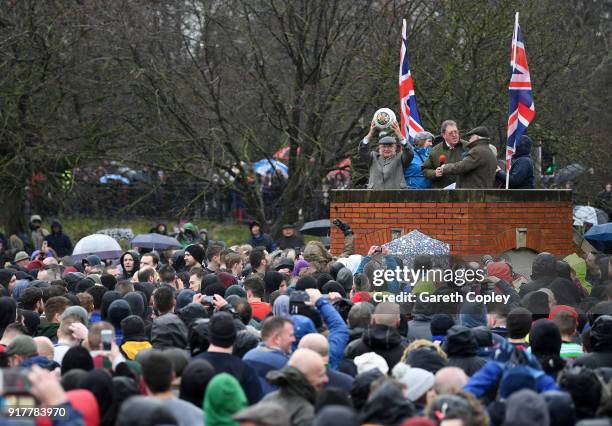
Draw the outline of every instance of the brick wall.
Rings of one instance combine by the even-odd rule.
[[[402,235],[414,229],[450,244],[451,253],[467,258],[490,254],[497,254],[516,248],[516,228],[526,228],[526,247],[538,252],[547,251],[557,255],[566,255],[575,251],[573,243],[571,191],[563,190],[423,190],[379,191],[357,190],[344,190],[331,192],[330,219],[338,218],[349,223],[354,231],[357,253],[365,254],[371,245],[379,245],[390,241],[392,228],[402,228]],[[339,254],[342,250],[343,234],[336,228],[332,226],[331,239],[332,253]]]

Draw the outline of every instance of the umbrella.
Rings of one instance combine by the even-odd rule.
[[[283,175],[288,176],[288,167],[283,163],[279,161],[275,160],[271,160],[263,159],[253,164],[253,168],[256,173],[260,175],[264,176],[275,171],[280,171]]]
[[[145,248],[153,250],[165,250],[171,248],[181,248],[182,246],[177,239],[169,236],[155,233],[151,233],[147,234],[141,234],[135,237],[130,243],[132,247],[137,246],[135,247]]]
[[[322,220],[317,220],[305,223],[300,230],[301,234],[306,235],[317,236],[322,237],[329,236],[330,232],[330,219],[320,219]]]
[[[98,255],[102,260],[109,259],[118,259],[122,253],[122,249],[116,240],[109,236],[101,234],[94,234],[83,238],[75,245],[72,255],[73,260],[80,261],[89,255]]]
[[[390,250],[391,254],[398,256],[403,262],[404,267],[412,268],[416,256],[422,254],[427,254],[432,256],[433,265],[440,267],[447,267],[448,259],[450,252],[450,248],[448,244],[430,237],[416,230],[410,232],[384,245]]]
[[[573,209],[573,226],[582,226],[586,222],[590,223],[594,225],[607,223],[609,218],[607,214],[603,210],[589,206],[575,206]]]
[[[573,164],[566,166],[562,168],[557,171],[554,179],[555,183],[559,184],[574,180],[581,176],[581,175],[587,171],[586,167],[582,166],[583,165],[577,163],[573,163]]]
[[[103,175],[99,180],[101,184],[107,184],[111,181],[117,181],[127,185],[129,185],[130,181],[126,178],[120,175],[114,174]]]
[[[612,250],[612,222],[604,224],[595,225],[590,228],[584,235],[585,239],[586,239],[595,247],[604,252],[608,252]]]
[[[107,235],[113,238],[118,241],[120,240],[124,240],[128,241],[134,239],[134,234],[131,228],[108,228],[97,231],[96,234],[102,234]]]

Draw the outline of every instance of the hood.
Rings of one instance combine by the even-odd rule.
[[[570,266],[575,273],[577,278],[580,282],[587,290],[593,286],[586,279],[587,272],[587,268],[586,261],[574,253],[564,258],[564,259]]]
[[[116,300],[121,299],[121,294],[116,291],[106,291],[102,297],[100,308],[101,319],[105,321],[107,320],[109,307]]]
[[[188,339],[188,331],[186,325],[174,314],[168,313],[161,316],[154,321],[151,330],[151,344],[157,349],[161,349],[173,347],[184,349],[187,347]]]
[[[143,319],[136,315],[129,315],[121,321],[121,327],[123,334],[123,341],[142,341],[147,340],[145,333],[145,325]]]
[[[336,405],[324,406],[317,415],[314,423],[318,426],[335,426],[339,425],[348,426],[360,426],[361,423],[356,412],[350,407]]]
[[[128,293],[123,297],[125,301],[129,304],[132,314],[143,318],[145,312],[144,299],[142,293],[134,291]]]
[[[352,288],[353,282],[353,274],[348,268],[344,267],[343,268],[339,270],[337,276],[336,280],[340,283],[347,292]]]
[[[63,228],[61,223],[58,219],[54,219],[51,223],[51,232],[54,232],[54,228],[57,227],[59,228],[59,232],[57,233],[61,233],[63,232]]]
[[[113,301],[110,305],[108,309],[108,321],[114,326],[116,330],[121,328],[121,321],[132,314],[130,306],[128,302],[122,299],[118,299]]]
[[[551,425],[558,426],[574,426],[577,421],[575,410],[575,405],[570,394],[560,391],[550,391],[542,394],[547,404],[550,417]]]
[[[478,343],[470,328],[459,325],[455,325],[448,330],[443,347],[444,351],[450,356],[469,357],[477,355],[479,348]]]
[[[282,393],[298,396],[303,398],[312,404],[315,402],[316,392],[312,385],[307,380],[305,376],[297,369],[291,366],[286,366],[279,370],[271,370],[266,376],[267,381],[271,384],[279,387]]]
[[[374,351],[379,350],[387,350],[392,349],[400,345],[402,341],[402,338],[399,332],[396,328],[380,324],[375,324],[367,328],[364,332],[362,339],[365,344]]]
[[[556,259],[552,254],[544,252],[537,255],[534,260],[532,266],[532,271],[531,278],[534,280],[545,278],[554,278],[557,276],[556,271]]]
[[[403,420],[412,416],[415,414],[415,407],[411,402],[404,398],[402,391],[398,386],[387,381],[371,395],[362,410],[362,423],[368,423],[388,425],[400,424]]]
[[[529,335],[529,340],[532,353],[538,357],[541,356],[558,356],[560,352],[562,343],[560,332],[558,327],[551,321],[544,319],[540,319],[533,324]]]
[[[128,251],[124,253],[123,253],[120,258],[120,264],[122,268],[123,272],[124,278],[131,278],[134,272],[139,270],[140,268],[140,256],[137,252],[133,251]],[[127,272],[124,265],[124,259],[127,254],[130,254],[134,260],[134,264],[133,268],[130,273]]]
[[[179,423],[170,409],[164,405],[164,403],[152,397],[140,396],[133,396],[127,400],[121,405],[121,409],[117,418],[116,426],[138,426],[161,425],[178,425]]]
[[[247,407],[247,398],[239,382],[231,375],[227,373],[222,373],[217,375],[208,383],[205,394],[203,408],[206,415],[206,424],[213,425],[224,426],[237,425],[237,423],[230,418],[239,411]]]
[[[360,410],[366,402],[370,393],[370,384],[380,377],[383,377],[383,373],[377,369],[373,369],[357,375],[354,380],[351,390],[351,396],[355,409]]]
[[[580,302],[581,298],[580,290],[576,286],[571,280],[564,278],[555,278],[549,285],[550,290],[554,293],[555,299],[558,304],[565,305],[575,306]]]
[[[203,318],[208,318],[209,314],[205,307],[200,303],[190,303],[178,310],[176,312],[178,316],[185,324],[189,329],[196,320]]]
[[[591,344],[594,352],[612,352],[612,315],[602,315],[595,321],[590,331]]]
[[[423,348],[412,350],[405,361],[409,365],[414,368],[421,368],[434,374],[447,365],[447,360],[440,355],[433,347],[423,347]]]
[[[77,389],[66,392],[66,396],[71,405],[82,414],[86,426],[98,426],[100,421],[100,413],[97,401],[91,391],[82,389]]]
[[[17,272],[11,269],[0,269],[0,285],[8,289],[9,282],[16,273]]]
[[[507,402],[506,411],[504,421],[505,426],[531,425],[536,426],[550,426],[550,419],[548,411],[548,407],[542,395],[538,394],[532,390],[525,389],[517,392],[511,395]]]
[[[515,152],[513,155],[513,157],[529,156],[531,151],[532,143],[531,139],[527,136],[523,135],[517,143],[515,147]]]

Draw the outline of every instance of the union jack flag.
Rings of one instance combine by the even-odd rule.
[[[509,114],[507,132],[507,140],[506,163],[507,177],[509,176],[510,162],[517,143],[535,117],[535,109],[532,94],[532,87],[527,59],[522,35],[518,21],[518,13],[516,13],[515,25],[512,43],[511,58],[510,64],[511,68],[511,76],[509,86]]]
[[[401,131],[404,138],[408,138],[409,142],[412,142],[416,133],[424,131],[422,126],[418,111],[408,56],[408,45],[406,36],[407,24],[404,18],[402,29],[402,36],[400,58],[399,79],[399,83],[401,123]]]

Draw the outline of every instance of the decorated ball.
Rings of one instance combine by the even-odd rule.
[[[384,129],[389,128],[394,121],[396,121],[396,117],[394,112],[388,108],[381,108],[375,112],[374,117],[374,121],[378,129]]]

